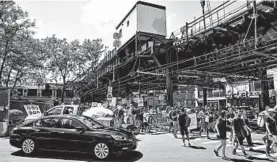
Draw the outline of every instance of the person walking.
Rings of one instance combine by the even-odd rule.
[[[274,115],[275,117],[277,113],[277,109],[268,109],[268,114],[265,121],[266,125],[267,136],[266,145],[266,152],[267,156],[272,157],[270,154],[271,145],[273,145],[273,143],[277,143],[277,135],[276,122],[274,118]],[[274,152],[273,150],[272,152]]]
[[[243,112],[242,110],[237,110],[237,114],[233,121],[232,128],[234,136],[235,142],[235,147],[233,151],[234,156],[237,152],[238,151],[236,151],[239,145],[241,149],[246,158],[248,158],[251,156],[247,154],[243,146],[242,146],[244,138],[245,140],[246,134],[245,136],[245,131],[248,132],[246,129],[246,126],[243,119],[242,120]]]
[[[218,156],[219,156],[218,152],[222,147],[222,151],[223,159],[227,159],[226,154],[226,143],[227,135],[226,137],[227,126],[226,113],[225,111],[221,111],[220,114],[220,116],[216,122],[215,128],[216,128],[218,138],[221,140],[221,143],[216,150],[214,150],[215,155]]]
[[[178,115],[176,107],[174,108],[173,109],[170,113],[172,122],[173,122],[173,129],[174,127],[173,135],[176,139],[177,138],[178,126],[178,121],[177,123]]]
[[[186,146],[185,142],[185,138],[184,136],[185,134],[188,140],[188,146],[191,146],[189,137],[189,133],[188,128],[190,125],[190,120],[191,122],[190,116],[189,118],[186,111],[183,107],[181,110],[181,112],[178,118],[178,122],[180,127],[180,131],[182,138],[184,146]]]
[[[250,147],[250,151],[254,149],[251,147],[254,147],[251,134],[252,133],[252,129],[248,126],[250,126],[248,118],[246,116],[246,112],[244,109],[243,114],[243,119],[245,123],[246,129],[245,133],[247,142],[249,147]]]
[[[205,118],[206,126],[207,138],[210,139],[209,135],[210,129],[211,131],[213,121],[213,117],[211,113],[212,112],[207,111],[207,114]]]
[[[205,128],[205,115],[203,109],[204,108],[201,108],[198,114],[199,121],[200,127],[199,135],[201,138],[201,135]]]

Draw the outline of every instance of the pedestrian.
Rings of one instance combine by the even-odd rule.
[[[166,111],[167,117],[167,121],[169,124],[169,131],[168,129],[169,133],[171,133],[171,128],[172,130],[173,124],[171,114],[171,110],[172,110],[170,106],[167,106]]]
[[[190,116],[189,118],[186,111],[183,107],[181,110],[181,113],[178,118],[178,122],[180,127],[180,131],[182,138],[184,146],[186,146],[185,141],[184,135],[186,135],[186,136],[188,140],[188,146],[191,146],[189,137],[189,133],[188,128],[190,125],[190,120],[191,122]]]
[[[243,119],[242,120],[243,112],[242,110],[237,110],[237,114],[233,121],[232,128],[234,136],[235,142],[235,147],[232,153],[235,155],[238,152],[236,151],[239,145],[241,149],[246,158],[248,158],[251,156],[247,154],[243,146],[242,146],[244,138],[245,140],[246,134],[245,136],[245,131],[248,132],[246,129],[246,126]]]
[[[204,108],[201,108],[198,114],[199,121],[200,127],[199,135],[201,138],[201,135],[205,128],[205,115],[203,109]]]
[[[248,131],[245,131],[246,137],[247,142],[249,147],[250,147],[250,150],[253,150],[252,146],[253,147],[254,146],[253,143],[251,135],[252,131],[252,129],[250,127],[249,121],[247,117],[246,116],[246,112],[244,109],[243,114],[243,119],[245,123],[246,127],[246,130]]]
[[[145,108],[143,115],[143,128],[146,130],[144,131],[149,133],[150,132],[149,119],[150,115],[149,111],[150,113],[149,109]]]
[[[209,134],[210,131],[212,127],[213,121],[213,117],[211,113],[212,112],[207,111],[205,119],[206,126],[207,138],[210,139]]]
[[[268,109],[268,114],[266,118],[266,127],[267,135],[266,148],[266,152],[267,156],[272,157],[270,154],[271,145],[274,145],[272,144],[277,143],[277,135],[276,122],[274,118],[274,115],[275,117],[277,113],[277,109]],[[273,150],[272,152],[274,152]]]
[[[225,111],[221,111],[220,114],[220,116],[216,122],[215,128],[216,128],[218,138],[221,140],[221,143],[216,150],[214,150],[215,155],[219,157],[218,152],[222,147],[222,151],[223,159],[227,159],[226,154],[226,141],[227,137],[226,133],[227,129],[227,124],[226,113]]]
[[[173,123],[173,130],[174,128],[173,135],[176,139],[177,138],[178,126],[178,121],[177,123],[178,115],[177,108],[176,107],[174,108],[173,109],[170,113],[171,119]]]

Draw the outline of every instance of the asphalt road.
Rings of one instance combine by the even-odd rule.
[[[172,134],[162,134],[152,135],[146,134],[144,135],[138,135],[137,138],[140,139],[139,146],[136,151],[125,154],[125,155],[112,158],[107,161],[119,162],[131,161],[150,162],[157,162],[162,161],[169,162],[187,162],[185,161],[196,162],[204,161],[211,162],[222,162],[229,161],[252,162],[263,161],[261,162],[269,161],[276,162],[277,159],[268,159],[265,154],[265,145],[261,140],[262,134],[253,134],[254,146],[254,152],[247,151],[252,157],[249,159],[244,158],[239,150],[237,155],[232,155],[232,150],[233,148],[231,144],[227,144],[227,156],[231,159],[227,160],[224,160],[220,157],[216,157],[213,152],[213,151],[220,142],[219,140],[209,140],[204,137],[200,138],[196,136],[191,140],[192,147],[183,147],[181,139],[177,139],[173,138]],[[25,156],[20,150],[9,145],[9,140],[4,138],[0,138],[0,154],[1,162],[11,162],[9,161],[18,162],[49,162],[56,161],[60,162],[67,161],[96,161],[91,159],[89,155],[82,154],[68,153],[46,152],[39,152],[35,155],[31,156]],[[277,154],[272,155],[277,158]],[[221,155],[221,151],[219,154]]]

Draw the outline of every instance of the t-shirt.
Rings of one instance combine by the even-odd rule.
[[[234,125],[235,135],[236,133],[237,137],[241,137],[244,138],[245,136],[245,131],[244,127],[245,125],[244,120],[239,118],[235,118],[233,121],[233,127]]]
[[[205,118],[205,115],[203,111],[200,111],[198,114],[198,118]]]
[[[170,115],[171,113],[171,118],[173,121],[177,121],[177,111],[171,111]],[[174,117],[175,117],[175,118],[174,119]]]
[[[271,117],[267,117],[266,119],[266,123],[270,124],[269,125],[269,129],[270,131],[273,135],[277,135],[276,125],[276,121],[272,118]]]
[[[218,129],[220,134],[226,134],[226,122],[227,124],[226,120],[225,120],[220,117],[218,120]]]
[[[148,122],[149,120],[149,115],[150,117],[149,113],[144,113],[143,116],[143,122]]]
[[[180,127],[185,127],[186,123],[187,114],[186,116],[186,114],[182,114],[178,117],[180,118],[178,119]]]

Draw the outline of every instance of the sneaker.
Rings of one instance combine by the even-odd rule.
[[[229,160],[228,157],[224,156],[223,155],[222,159],[227,160]]]
[[[246,153],[245,158],[249,159],[251,156],[252,155],[247,154]]]
[[[192,144],[188,143],[188,146],[191,147],[191,145]]]
[[[218,151],[214,150],[215,155],[218,157],[219,156]]]

